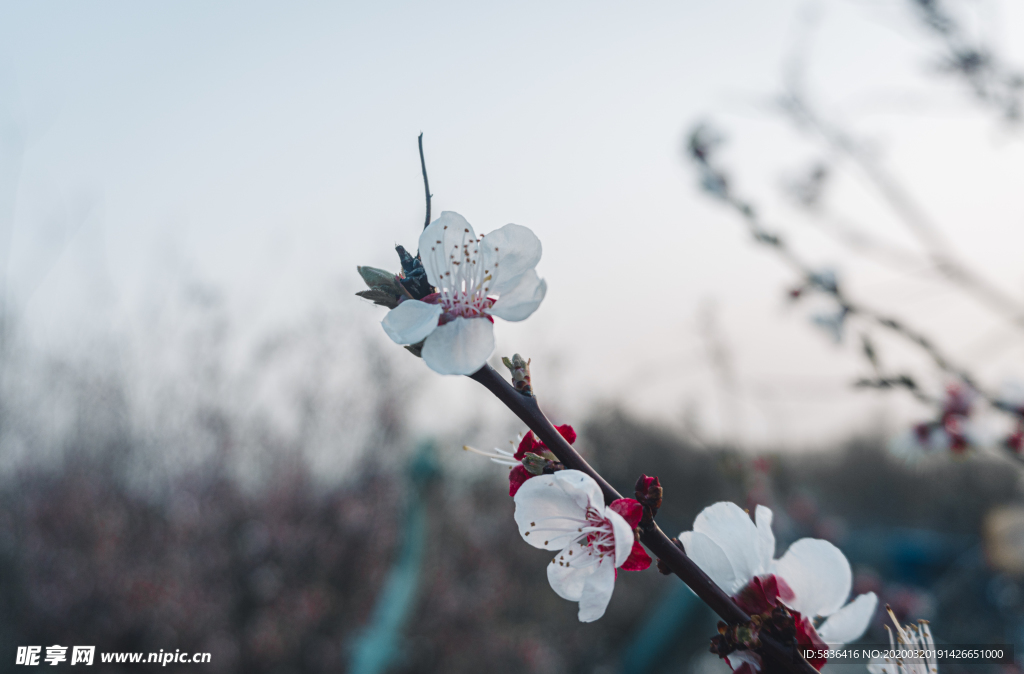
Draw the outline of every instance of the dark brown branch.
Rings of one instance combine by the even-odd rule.
[[[432,196],[429,189],[429,185],[424,155],[422,139],[424,134],[422,132],[418,137],[418,143],[421,166],[425,192],[426,208],[426,213],[424,229],[431,223],[431,200]]]
[[[607,504],[622,497],[601,475],[597,473],[561,435],[541,411],[536,398],[520,394],[488,364],[469,377],[485,387],[522,420],[568,469],[578,470],[591,476],[601,488]],[[670,568],[695,594],[724,620],[734,624],[750,622],[750,617],[687,556],[684,551],[677,547],[654,521],[641,528],[640,541]],[[770,637],[761,636],[765,654],[775,663],[791,673],[816,674],[816,670],[805,660]]]

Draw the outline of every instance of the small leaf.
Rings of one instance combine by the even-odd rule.
[[[395,295],[400,295],[402,292],[396,275],[385,270],[367,266],[357,266],[357,270],[369,288],[375,288],[380,287],[388,289],[393,289]]]
[[[386,307],[393,310],[398,304],[398,297],[386,290],[378,288],[357,292],[356,295],[372,301],[377,305]]]

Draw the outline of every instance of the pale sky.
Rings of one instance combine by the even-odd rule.
[[[882,415],[895,427],[924,413],[898,393],[888,397],[852,391],[848,383],[866,372],[853,338],[838,346],[810,325],[811,305],[788,306],[784,296],[794,277],[771,253],[754,245],[736,217],[701,193],[681,149],[688,128],[699,119],[713,119],[730,139],[724,154],[741,190],[753,197],[811,261],[835,268],[857,298],[904,314],[996,388],[1011,376],[1024,376],[1022,339],[991,313],[971,310],[961,293],[915,269],[893,274],[831,242],[781,196],[780,185],[818,155],[770,106],[794,47],[807,35],[808,87],[826,113],[866,139],[948,236],[958,254],[1015,297],[1023,297],[1024,139],[971,99],[962,82],[935,74],[935,44],[912,17],[908,2],[833,0],[814,3],[725,0],[718,2],[349,3],[181,2],[0,3],[0,223],[9,234],[8,292],[23,338],[44,348],[67,349],[98,335],[118,335],[187,280],[197,279],[221,289],[242,333],[256,334],[295,320],[319,302],[350,302],[352,321],[379,323],[383,312],[350,296],[358,288],[357,263],[398,269],[393,244],[415,247],[424,213],[415,136],[423,131],[435,211],[457,210],[482,233],[511,221],[531,228],[545,245],[538,271],[549,283],[548,298],[529,322],[497,325],[498,352],[531,355],[544,404],[571,421],[597,401],[619,400],[636,412],[671,423],[695,414],[710,437],[738,438],[756,446],[802,446],[877,426]],[[914,249],[914,240],[855,173],[831,192],[829,206],[896,244]],[[425,429],[453,429],[479,410],[472,382],[436,376],[418,410]],[[1024,7],[1008,2],[965,3],[975,26],[1012,62],[1024,65]],[[730,354],[736,393],[726,394],[708,359],[701,317],[711,311]],[[920,362],[889,350],[894,369],[918,369]],[[440,415],[429,400],[461,401]]]

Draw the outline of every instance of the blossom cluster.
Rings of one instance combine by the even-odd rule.
[[[870,591],[847,603],[852,584],[852,569],[842,552],[828,541],[808,538],[797,540],[781,558],[776,559],[771,509],[758,505],[753,518],[733,502],[720,502],[704,509],[697,517],[692,530],[681,533],[678,538],[687,555],[760,626],[788,622],[795,643],[812,649],[837,648],[858,638],[865,631],[877,607],[877,596]],[[552,589],[562,597],[579,603],[579,619],[586,623],[602,617],[610,601],[618,568],[629,571],[647,569],[652,562],[636,535],[646,505],[635,499],[619,499],[605,506],[600,486],[586,472],[564,469],[547,446],[529,432],[520,441],[514,454],[496,449],[494,454],[473,450],[509,467],[510,494],[516,503],[515,518],[523,540],[537,548],[560,551],[548,566],[547,575]],[[741,642],[716,649],[734,670],[747,674],[760,670],[760,655]],[[662,492],[657,477],[638,480],[638,494],[658,494],[647,506],[660,505]],[[556,428],[570,445],[578,438],[573,426],[565,425]],[[824,660],[811,663],[820,668]]]
[[[423,230],[415,259],[398,246],[403,272],[394,276],[381,270],[359,268],[370,289],[360,294],[391,309],[381,324],[389,337],[422,357],[430,368],[442,374],[473,374],[485,366],[494,349],[493,317],[522,321],[536,310],[546,294],[546,284],[534,270],[541,257],[541,243],[528,228],[510,224],[479,238],[467,221],[456,213],[446,212]],[[838,647],[861,636],[874,614],[878,599],[870,591],[848,602],[852,580],[850,565],[840,550],[827,541],[807,538],[796,541],[781,558],[776,559],[771,509],[758,505],[753,518],[733,503],[719,502],[704,509],[678,540],[688,557],[751,618],[747,625],[723,626],[711,646],[737,673],[752,674],[763,669],[759,649],[761,636],[815,648]],[[509,468],[509,493],[515,504],[514,519],[523,540],[534,547],[558,553],[547,565],[546,577],[556,595],[578,604],[578,620],[588,623],[603,617],[611,600],[618,570],[643,571],[653,562],[641,543],[641,526],[651,526],[664,494],[658,478],[640,477],[634,498],[617,498],[608,502],[600,484],[586,471],[568,468],[553,450],[529,430],[511,452],[497,449],[492,453],[465,447]],[[514,395],[533,397],[528,362],[517,355],[504,361],[513,373]],[[578,439],[571,425],[555,428],[569,447]],[[820,669],[824,659],[810,663]]]

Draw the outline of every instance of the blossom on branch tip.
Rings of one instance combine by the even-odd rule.
[[[546,282],[539,278],[535,270],[542,253],[541,243],[529,228],[512,223],[478,238],[470,224],[460,215],[451,211],[443,213],[422,232],[419,241],[419,255],[427,281],[437,291],[418,299],[404,298],[382,321],[383,329],[394,342],[405,345],[423,344],[420,353],[426,364],[438,373],[469,375],[483,367],[494,349],[493,317],[514,321],[523,321],[538,308],[546,293]]]
[[[542,475],[525,482],[515,495],[515,519],[521,535],[526,542],[537,548],[560,551],[547,567],[548,582],[559,597],[579,603],[578,619],[582,622],[591,622],[603,616],[612,595],[618,567],[624,570],[644,570],[650,565],[651,559],[636,539],[634,531],[642,516],[642,507],[634,499],[619,499],[606,506],[600,486],[588,474],[575,470],[563,470],[550,475]]]
[[[858,638],[868,626],[877,605],[877,596],[872,592],[866,593],[847,603],[852,583],[851,568],[843,553],[831,543],[818,539],[805,538],[794,542],[782,558],[774,559],[775,538],[771,528],[772,511],[764,506],[757,506],[754,520],[734,503],[719,502],[703,510],[695,519],[693,530],[681,533],[679,538],[687,555],[747,613],[754,615],[770,613],[781,603],[794,615],[797,642],[804,644],[824,643],[835,649]],[[760,657],[748,650],[726,657],[734,671],[759,671]],[[812,620],[826,618],[816,629]],[[823,661],[811,663],[820,669]]]

